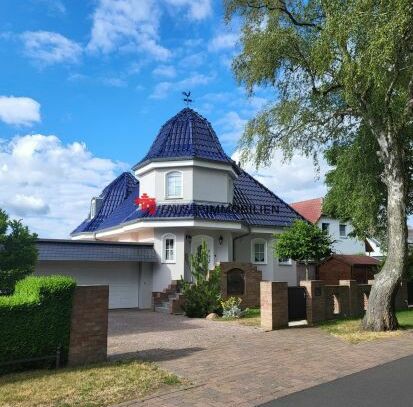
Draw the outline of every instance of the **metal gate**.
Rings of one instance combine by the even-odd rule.
[[[411,281],[407,283],[408,297],[408,305],[413,305],[413,282]]]
[[[288,309],[289,321],[305,320],[307,318],[306,309],[306,289],[303,287],[288,287]]]

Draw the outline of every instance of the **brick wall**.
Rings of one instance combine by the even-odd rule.
[[[260,305],[260,283],[262,280],[262,272],[250,263],[232,262],[220,262],[221,272],[221,283],[222,297],[226,299],[229,295],[227,291],[227,280],[228,274],[231,270],[238,269],[242,271],[244,276],[244,295],[233,295],[242,298],[241,307],[245,308],[248,307],[256,307]]]
[[[68,364],[71,366],[105,361],[107,357],[108,312],[109,286],[78,286],[75,290],[72,311]]]
[[[357,280],[340,280],[339,285],[325,285],[323,281],[301,281],[300,285],[306,288],[307,295],[306,299],[307,307],[307,320],[310,325],[321,321],[339,318],[353,318],[363,316],[366,309],[371,288],[371,284],[357,284]],[[407,309],[407,283],[402,283],[397,293],[395,305],[397,310]]]

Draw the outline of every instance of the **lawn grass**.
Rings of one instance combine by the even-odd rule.
[[[260,309],[259,307],[255,307],[253,308],[248,308],[245,313],[241,318],[220,318],[216,320],[218,321],[222,321],[226,322],[230,321],[234,322],[234,321],[241,325],[248,326],[260,326]]]
[[[400,330],[396,331],[382,332],[375,332],[363,331],[361,328],[361,319],[344,319],[325,322],[320,324],[320,328],[334,336],[350,343],[356,344],[362,342],[394,337],[402,335],[404,330],[413,328],[413,310],[397,311],[397,316],[400,326]]]
[[[107,406],[141,397],[153,392],[163,386],[176,384],[180,382],[178,377],[165,371],[150,363],[135,361],[106,363],[79,368],[66,368],[58,370],[38,370],[20,373],[16,373],[0,376],[0,406],[5,407],[36,407],[40,406],[59,407],[65,407],[80,406],[84,407]]]

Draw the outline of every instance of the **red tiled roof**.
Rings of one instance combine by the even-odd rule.
[[[380,261],[372,257],[364,255],[351,255],[333,254],[325,261],[327,261],[332,258],[350,265],[377,265],[381,262]]]
[[[312,223],[316,223],[320,218],[322,214],[322,206],[323,198],[317,198],[298,202],[296,202],[289,205],[296,210],[299,214]]]

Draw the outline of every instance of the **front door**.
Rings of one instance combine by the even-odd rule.
[[[205,242],[209,253],[209,269],[213,269],[215,265],[214,248],[214,242],[212,237],[204,235],[197,235],[192,238],[191,245],[191,254],[194,255],[199,251],[202,246],[203,242]]]

